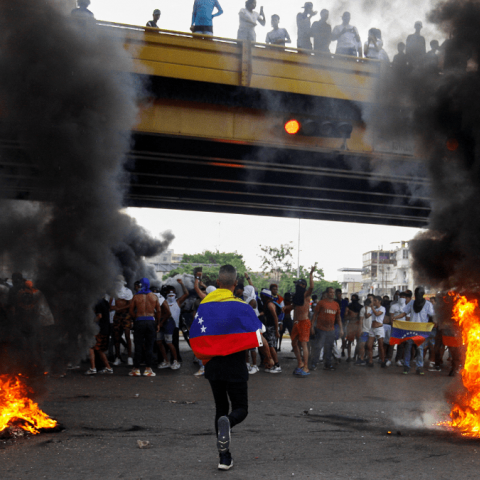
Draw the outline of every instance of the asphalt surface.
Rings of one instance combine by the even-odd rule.
[[[454,387],[459,380],[447,376],[448,370],[439,373],[427,372],[423,377],[412,374],[404,376],[398,366],[386,369],[357,367],[342,361],[335,372],[317,370],[307,378],[297,378],[292,375],[295,363],[289,342],[285,342],[279,359],[284,373],[273,375],[261,371],[249,378],[250,408],[248,418],[234,429],[231,444],[234,466],[229,472],[219,472],[213,424],[214,406],[208,382],[192,375],[198,368],[192,363],[193,355],[185,344],[184,363],[179,371],[158,370],[155,378],[133,378],[128,376],[128,366],[117,366],[113,375],[85,376],[86,364],[62,378],[48,378],[49,393],[40,406],[65,426],[64,432],[43,434],[14,441],[0,441],[0,479],[116,479],[147,480],[192,478],[198,480],[225,477],[232,479],[385,479],[477,479],[480,475],[480,442],[431,425],[445,417],[449,410],[444,392]],[[140,449],[137,440],[150,442],[150,448]]]

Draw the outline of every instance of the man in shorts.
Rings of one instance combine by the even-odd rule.
[[[324,370],[335,370],[332,364],[332,355],[335,338],[335,325],[337,323],[341,338],[344,332],[340,312],[340,305],[334,300],[335,296],[335,290],[331,287],[327,287],[327,299],[321,300],[317,305],[314,314],[311,329],[311,333],[315,335],[314,343],[312,351],[312,369],[315,370],[320,356],[321,349],[324,348]]]
[[[270,354],[274,361],[274,366],[267,365],[264,372],[271,373],[281,373],[282,370],[278,362],[277,352],[276,354],[277,339],[279,338],[278,315],[279,307],[276,306],[273,300],[273,296],[271,291],[267,289],[262,289],[261,294],[261,300],[263,304],[263,311],[264,323],[266,330],[263,335],[270,349]]]
[[[372,321],[372,325],[369,333],[369,337],[367,347],[369,358],[368,367],[373,367],[373,346],[375,338],[378,340],[378,350],[381,360],[381,367],[386,368],[383,342],[385,335],[383,326],[383,322],[385,317],[386,309],[381,304],[383,298],[379,296],[375,296],[371,307],[372,313],[371,317]]]
[[[304,294],[303,305],[294,305],[294,323],[291,335],[292,345],[297,361],[297,367],[293,373],[298,376],[303,377],[309,375],[309,356],[308,343],[310,338],[311,324],[309,317],[310,303],[314,285],[313,275],[316,268],[315,264],[310,270],[309,287]]]
[[[90,348],[89,353],[89,357],[91,366],[90,369],[85,372],[86,375],[92,375],[97,374],[97,372],[95,361],[95,353],[97,353],[106,367],[98,372],[98,373],[105,374],[113,374],[113,370],[111,367],[105,354],[108,349],[109,341],[109,331],[110,327],[109,312],[109,303],[104,298],[95,305],[95,320],[99,326],[99,332],[95,337],[96,341],[95,345]]]
[[[369,339],[369,334],[371,327],[372,318],[371,313],[371,301],[368,297],[364,303],[364,305],[361,309],[359,315],[359,325],[358,340],[359,344],[358,351],[358,355],[357,359],[355,363],[356,366],[366,366],[367,363],[365,359],[365,347]]]

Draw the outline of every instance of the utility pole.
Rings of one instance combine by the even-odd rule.
[[[301,220],[299,217],[298,234],[298,248],[297,267],[297,278],[299,278],[300,274],[300,244],[301,226]]]

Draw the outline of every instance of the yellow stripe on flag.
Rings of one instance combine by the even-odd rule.
[[[398,329],[414,331],[421,332],[429,332],[433,330],[434,324],[430,322],[426,323],[427,322],[412,322],[408,321],[394,320],[393,323],[393,327]]]
[[[201,304],[212,302],[221,302],[234,301],[238,302],[245,303],[244,301],[238,298],[233,295],[232,291],[225,289],[221,289],[219,288],[209,294],[202,300]]]

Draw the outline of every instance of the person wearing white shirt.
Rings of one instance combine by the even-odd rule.
[[[359,345],[358,357],[355,363],[356,366],[365,366],[367,363],[365,359],[365,346],[369,339],[369,333],[371,328],[372,318],[372,314],[371,303],[369,299],[366,299],[364,305],[360,310],[359,317],[359,330],[360,330],[358,339]]]
[[[375,338],[378,340],[378,350],[381,360],[381,364],[382,368],[386,368],[383,343],[384,335],[383,323],[387,309],[381,305],[382,298],[379,296],[375,296],[372,305],[372,325],[369,333],[369,337],[367,347],[369,358],[369,360],[366,366],[373,367],[373,345]]]
[[[428,301],[424,298],[425,291],[423,287],[417,287],[415,290],[415,301],[407,303],[402,314],[396,316],[395,319],[399,319],[408,316],[412,322],[425,323],[430,322],[435,313],[432,303]],[[407,340],[406,345],[404,359],[404,374],[408,374],[410,370],[411,348],[413,344],[413,340]],[[422,344],[417,347],[416,361],[416,373],[420,375],[424,375],[423,368],[423,351],[424,345]]]
[[[256,0],[247,0],[245,4],[245,8],[242,8],[239,13],[239,27],[237,35],[237,40],[247,40],[255,42],[256,40],[255,26],[259,23],[264,27],[266,23],[263,7],[264,6],[260,7],[260,12],[255,12],[254,10],[256,6]]]
[[[360,37],[356,27],[349,25],[350,19],[350,13],[345,11],[342,17],[342,24],[334,27],[331,38],[332,41],[337,41],[336,54],[356,56],[362,57],[362,49]]]

